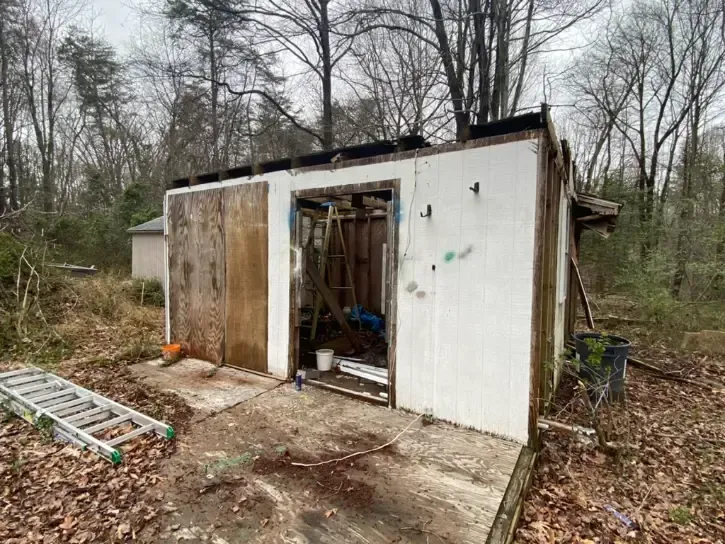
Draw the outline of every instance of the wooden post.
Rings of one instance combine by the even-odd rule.
[[[347,253],[344,240],[344,235],[343,231],[342,226],[338,212],[335,209],[335,212],[342,250],[342,253],[347,273],[348,280],[350,284],[351,291],[353,303],[353,307],[357,306],[357,301],[355,293],[355,283],[354,278],[352,274],[351,268],[347,258]],[[361,326],[361,322],[359,319],[358,322],[359,326]]]
[[[345,318],[344,314],[332,292],[325,283],[324,280],[309,255],[306,258],[306,271],[319,293],[321,297],[330,309],[333,315],[339,323],[343,331],[350,341],[356,352],[360,352],[364,351],[363,347],[354,331],[350,327]]]
[[[579,292],[582,300],[582,304],[584,309],[588,325],[590,329],[595,329],[594,321],[593,317],[584,286],[578,266],[576,262],[572,256],[571,261],[574,269],[578,284]]]
[[[330,239],[333,212],[334,206],[330,205],[327,216],[326,227],[320,261],[319,270],[323,283],[325,278],[327,257]],[[315,296],[314,308],[311,332],[310,333],[310,341],[315,339],[317,326],[322,304],[322,295],[318,292]]]

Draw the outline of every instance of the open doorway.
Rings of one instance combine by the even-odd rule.
[[[297,191],[293,197],[295,213],[294,244],[299,261],[292,283],[293,295],[291,367],[295,371],[304,370],[306,381],[382,404],[394,406],[395,339],[394,314],[397,234],[395,213],[398,194],[398,181],[390,181]],[[326,371],[325,360],[331,357],[331,367]],[[323,366],[318,368],[318,356]]]

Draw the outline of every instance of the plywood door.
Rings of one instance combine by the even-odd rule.
[[[230,186],[223,189],[224,226],[226,255],[226,341],[225,360],[227,364],[261,372],[267,372],[268,282],[268,186],[266,182]]]
[[[221,190],[215,189],[189,193],[169,195],[167,216],[168,232],[169,284],[171,341],[180,344],[188,355],[218,364],[222,362],[224,354],[225,278]]]

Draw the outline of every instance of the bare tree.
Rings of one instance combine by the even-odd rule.
[[[333,145],[333,80],[334,70],[350,51],[357,33],[357,28],[348,29],[354,20],[353,13],[343,4],[329,0],[267,0],[258,4],[248,12],[263,38],[271,41],[299,63],[319,82],[321,89],[321,112],[322,128],[319,139],[323,149],[331,149]]]
[[[373,29],[358,37],[351,51],[352,60],[347,74],[342,74],[341,78],[345,80],[360,105],[364,105],[365,114],[356,127],[370,139],[390,139],[409,134],[421,134],[431,138],[439,138],[446,121],[444,109],[446,85],[441,78],[440,58],[435,50],[409,33],[391,32],[385,29]],[[401,0],[401,6],[413,10],[413,0]]]
[[[67,97],[70,87],[59,72],[57,50],[63,37],[63,32],[78,14],[82,6],[74,0],[23,0],[22,11],[22,40],[21,47],[23,78],[23,85],[34,132],[36,145],[41,161],[41,180],[43,209],[48,213],[54,209],[54,191],[53,174],[55,155],[56,125],[60,109]]]
[[[360,12],[365,19],[363,30],[382,29],[392,32],[407,32],[434,49],[439,56],[450,102],[452,107],[449,111],[455,123],[457,137],[464,138],[471,121],[483,122],[508,116],[520,110],[520,103],[525,93],[531,64],[535,57],[542,54],[549,43],[566,32],[579,22],[592,16],[601,8],[602,2],[598,0],[581,2],[570,0],[543,2],[536,0],[430,0],[425,4],[418,2],[415,11],[400,5],[399,0],[369,0]]]
[[[701,136],[706,113],[725,85],[725,75],[723,69],[725,54],[725,45],[722,35],[712,23],[712,17],[722,6],[710,0],[700,0],[689,5],[681,13],[679,18],[685,34],[692,36],[691,45],[686,53],[687,64],[685,76],[687,84],[686,91],[688,118],[688,141],[685,147],[685,165],[683,170],[679,217],[679,230],[677,240],[677,265],[674,274],[672,292],[675,297],[679,297],[690,255],[689,224],[694,214],[694,186],[701,177],[702,171],[701,151],[703,144]],[[718,17],[725,23],[721,12]]]
[[[11,65],[13,61],[13,38],[10,27],[17,15],[17,6],[9,2],[3,2],[0,6],[0,83],[2,89],[2,109],[4,128],[4,149],[5,161],[8,167],[8,177],[7,196],[2,181],[2,172],[0,172],[0,215],[5,211],[6,204],[10,211],[17,209],[18,205],[18,196],[17,192],[18,180],[16,164],[16,153],[15,134],[16,114],[13,110],[12,86],[15,82],[15,78],[11,76]]]

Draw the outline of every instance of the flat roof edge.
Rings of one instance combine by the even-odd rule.
[[[219,182],[246,177],[251,178],[258,175],[285,170],[300,172],[323,169],[328,170],[396,160],[403,160],[414,157],[462,150],[534,138],[539,131],[551,126],[547,106],[543,103],[540,111],[502,119],[479,125],[470,125],[462,141],[431,146],[422,136],[416,135],[402,137],[394,142],[389,140],[327,151],[322,151],[298,157],[288,158],[242,166],[173,180],[167,184],[167,190],[178,189],[202,184]]]

